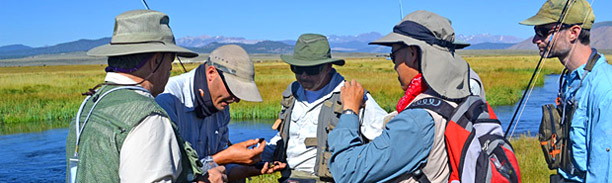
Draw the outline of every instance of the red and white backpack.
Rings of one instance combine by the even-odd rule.
[[[500,122],[495,115],[491,107],[480,96],[468,96],[465,100],[456,107],[453,107],[445,101],[439,98],[431,97],[422,99],[411,104],[408,108],[422,108],[432,110],[439,114],[447,120],[445,131],[445,140],[451,167],[451,174],[449,182],[453,183],[462,182],[469,183],[473,182],[492,183],[502,182],[515,183],[521,183],[520,171],[514,151],[508,140],[504,138],[504,134]]]

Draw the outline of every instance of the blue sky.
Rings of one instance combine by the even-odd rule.
[[[329,35],[354,35],[374,31],[385,34],[391,31],[393,26],[400,21],[399,0],[314,0],[302,1],[280,0],[253,0],[247,1],[225,0],[147,0],[151,9],[161,11],[170,16],[170,24],[176,37],[207,35],[220,36],[243,37],[247,39],[278,40],[295,39],[302,33],[311,32]],[[81,39],[95,39],[112,36],[115,16],[125,11],[145,8],[140,0],[2,0],[0,15],[3,19],[3,25],[0,29],[0,45],[23,44],[34,47],[45,46]],[[472,35],[487,33],[495,35],[510,35],[528,39],[533,33],[533,27],[519,25],[518,22],[535,14],[545,0],[403,0],[403,13],[407,14],[416,10],[428,10],[450,18],[457,34]],[[593,7],[596,17],[596,22],[612,20],[612,2],[608,0],[593,1]]]

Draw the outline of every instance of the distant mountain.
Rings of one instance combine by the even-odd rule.
[[[343,35],[328,35],[328,40],[333,51],[344,52],[359,52],[380,53],[385,53],[390,52],[390,49],[391,48],[377,45],[368,45],[369,42],[373,41],[384,36],[377,32],[369,32],[371,33],[366,33],[355,35],[351,35],[347,36]]]
[[[494,43],[487,42],[483,43],[473,44],[463,49],[465,49],[502,49],[506,49],[516,44],[517,43]]]
[[[3,52],[19,51],[22,50],[32,49],[32,47],[27,46],[20,44],[14,44],[12,45],[1,46],[0,49],[0,53]]]
[[[235,43],[250,44],[254,44],[262,41],[260,40],[248,40],[242,37],[232,37],[216,36],[203,35],[195,37],[187,36],[176,40],[177,45],[187,47],[202,47],[214,42],[221,43]]]
[[[221,46],[229,44],[235,44],[240,46],[246,50],[250,54],[262,54],[266,53],[279,54],[287,54],[292,53],[293,49],[293,45],[288,45],[284,43],[276,41],[262,41],[254,44],[234,43],[223,43],[213,42],[202,47],[188,48],[192,50],[201,53],[210,53],[215,49]]]
[[[591,42],[590,44],[593,48],[602,49],[612,49],[612,21],[606,21],[604,22],[600,22],[596,23],[592,26],[590,38]],[[539,49],[532,42],[533,36],[529,38],[508,48],[509,49],[518,50],[522,50]]]
[[[473,45],[481,43],[516,43],[521,41],[523,39],[514,36],[498,35],[485,34],[471,35],[466,35],[458,34],[460,35],[456,35],[456,40],[460,40],[466,42],[467,42]]]
[[[44,54],[50,54],[67,53],[81,51],[86,51],[95,47],[109,43],[111,38],[103,38],[95,40],[82,39],[76,41],[58,44],[53,46],[32,48],[28,49],[8,51],[6,52],[0,52],[0,59],[13,58],[17,58],[30,56]]]

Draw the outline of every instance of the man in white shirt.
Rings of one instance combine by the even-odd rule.
[[[342,106],[339,102],[340,88],[346,83],[344,78],[331,65],[344,65],[345,61],[340,59],[331,58],[331,51],[326,37],[318,34],[302,34],[296,42],[293,55],[281,55],[282,60],[290,64],[291,70],[295,75],[297,81],[290,84],[283,94],[282,109],[279,119],[272,127],[280,132],[271,140],[264,153],[264,160],[270,159],[286,162],[291,170],[283,171],[283,178],[279,181],[303,180],[305,179],[318,182],[328,182],[333,181],[327,167],[328,159],[330,155],[327,148],[327,135],[335,126],[342,111]],[[370,94],[366,92],[364,96],[365,106],[361,110],[363,115],[359,117],[361,122],[360,134],[365,142],[381,134],[383,124],[383,117],[388,114],[376,103]]]

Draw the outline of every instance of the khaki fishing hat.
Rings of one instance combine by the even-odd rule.
[[[169,17],[165,14],[157,11],[147,10],[132,10],[121,14],[116,17],[113,35],[110,44],[99,46],[88,51],[87,54],[91,56],[118,56],[142,53],[161,52],[168,52],[175,53],[179,56],[186,57],[194,57],[199,54],[176,45],[174,36],[169,26]]]
[[[595,19],[592,9],[590,5],[587,1],[583,0],[570,0],[569,3],[568,10],[562,23],[571,25],[572,24],[583,24],[582,27],[584,29],[591,29]],[[525,20],[520,22],[520,24],[527,25],[542,25],[552,23],[556,23],[559,19],[562,12],[568,0],[547,0],[537,13],[537,14]]]
[[[408,46],[416,46],[420,48],[421,55],[420,71],[429,87],[442,96],[453,99],[463,98],[470,95],[468,76],[469,71],[467,62],[458,55],[453,52],[457,46],[454,42],[455,36],[454,31],[449,20],[434,13],[420,10],[409,14],[398,24],[394,27],[393,32],[368,44],[373,44],[389,46],[399,43],[402,43]]]
[[[237,45],[224,45],[212,51],[207,60],[207,63],[211,64],[217,69],[223,72],[223,76],[230,91],[237,97],[242,100],[258,102],[263,101],[255,82],[254,79],[255,72],[253,63],[244,49]]]
[[[346,60],[340,59],[331,58],[331,50],[327,39],[325,36],[318,34],[309,34],[302,34],[298,39],[295,45],[293,55],[281,55],[281,59],[287,63],[291,65],[300,66],[311,66],[318,65],[326,63],[332,63],[338,65],[344,65]]]

